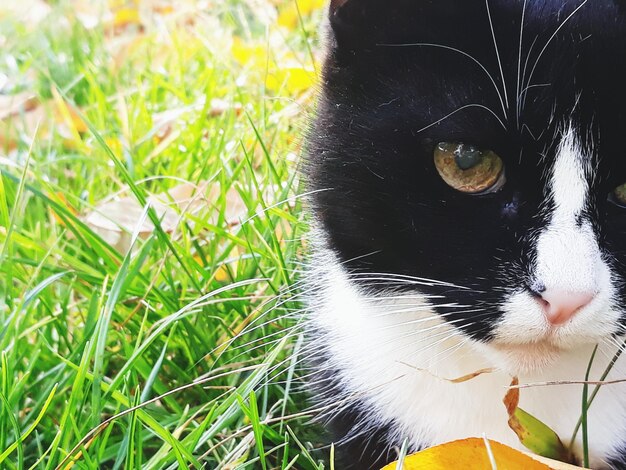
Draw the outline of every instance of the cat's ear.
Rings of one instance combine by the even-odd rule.
[[[350,3],[350,0],[331,0],[329,8],[329,19],[331,27],[335,37],[336,43],[341,46],[346,45],[352,42],[350,39],[354,34],[360,21],[359,18],[355,18],[354,6],[350,7],[345,4]],[[363,16],[363,11],[362,13],[357,16]],[[359,0],[352,0],[353,3]]]
[[[382,1],[372,0],[331,0],[329,10],[329,20],[336,42],[339,47],[346,47],[351,48],[365,45],[367,38],[363,33],[372,27],[376,28],[376,24],[371,22],[369,18],[376,17],[376,12],[381,9]]]
[[[331,0],[330,5],[330,11],[331,15],[341,6],[348,1],[346,0]]]
[[[441,24],[448,24],[450,17],[462,17],[458,12],[467,9],[468,0],[330,0],[329,19],[336,42],[337,47],[353,49],[366,48],[373,43],[391,41],[397,39],[406,39],[418,35],[423,38],[432,35],[433,29],[441,29]]]

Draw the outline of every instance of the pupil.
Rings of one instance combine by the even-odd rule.
[[[482,157],[482,153],[477,147],[470,145],[463,144],[459,144],[455,151],[454,150],[455,161],[458,167],[462,170],[467,170],[474,167],[480,163]]]

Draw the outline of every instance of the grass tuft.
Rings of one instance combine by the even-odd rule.
[[[297,290],[305,246],[297,162],[316,75],[315,40],[324,2],[313,0],[233,0],[204,2],[29,0],[0,8],[0,442],[0,467],[10,469],[300,468],[324,469],[325,451],[316,448],[298,381],[302,337],[298,320]],[[181,200],[172,196],[183,184],[195,189]]]

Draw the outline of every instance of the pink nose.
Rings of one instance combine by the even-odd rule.
[[[540,294],[541,299],[548,322],[554,325],[560,325],[570,320],[578,311],[589,303],[593,299],[594,294],[590,292],[576,292],[568,291],[557,288],[548,288]]]

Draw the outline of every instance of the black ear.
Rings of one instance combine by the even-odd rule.
[[[458,21],[462,18],[471,22],[472,10],[476,10],[475,1],[463,0],[331,0],[329,14],[330,22],[338,48],[358,49],[366,48],[374,44],[414,39],[414,40],[425,39],[442,29],[442,25],[449,25],[451,21]],[[470,20],[463,12],[470,12]]]
[[[377,28],[376,22],[372,23],[369,18],[376,17],[377,10],[380,10],[383,2],[379,0],[331,0],[330,5],[329,17],[331,26],[334,33],[337,44],[340,48],[351,48],[365,47],[367,42],[365,33],[367,29]]]
[[[340,7],[345,3],[348,1],[346,0],[331,0],[330,5],[330,13],[331,15]]]

